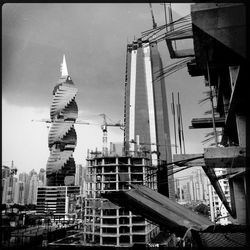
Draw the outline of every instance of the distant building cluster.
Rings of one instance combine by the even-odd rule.
[[[37,205],[37,200],[38,188],[46,187],[46,172],[42,167],[38,173],[33,169],[28,173],[24,172],[20,173],[13,173],[12,168],[4,165],[2,168],[2,204],[14,204],[14,203],[22,205],[31,204]],[[83,196],[86,189],[86,169],[81,165],[77,165],[76,167],[75,182],[75,186],[79,186],[81,191],[80,192]]]
[[[209,203],[209,191],[208,186],[209,188],[210,183],[204,172],[200,169],[196,169],[192,171],[190,175],[186,175],[183,177],[176,177],[175,180],[176,200],[181,204],[191,203],[198,202],[203,202],[207,204]]]
[[[7,166],[2,166],[2,204],[14,204],[14,203],[22,205],[31,204],[37,204],[37,193],[38,187],[45,186],[46,182],[45,169],[41,168],[38,174],[34,169],[28,173],[23,172],[16,175],[12,168]]]
[[[175,197],[177,202],[183,205],[192,205],[203,204],[207,205],[210,209],[210,216],[217,220],[221,224],[228,224],[229,220],[228,219],[229,215],[227,211],[216,192],[212,186],[208,178],[202,169],[194,169],[191,174],[180,177],[175,177],[175,187],[176,193]],[[230,196],[229,183],[227,179],[220,179],[219,182],[228,202],[230,202]],[[227,170],[223,169],[217,168],[215,172],[217,176],[219,176],[227,174]]]

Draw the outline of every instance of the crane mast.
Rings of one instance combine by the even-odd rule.
[[[103,132],[103,146],[102,153],[103,151],[103,156],[107,156],[108,154],[108,144],[107,146],[108,141],[107,128],[108,126],[117,127],[121,127],[119,128],[123,129],[124,125],[119,122],[115,123],[112,122],[110,123],[107,122],[107,118],[106,114],[101,114],[99,115],[103,117],[103,125],[102,123],[101,128]]]

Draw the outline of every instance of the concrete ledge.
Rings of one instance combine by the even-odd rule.
[[[246,167],[246,148],[240,147],[215,147],[213,148],[205,148],[204,151],[204,161],[206,165],[206,166],[214,168],[233,168]]]
[[[203,155],[201,154],[174,154],[173,157],[173,162],[186,160],[198,157],[200,157]],[[191,161],[190,161],[186,163],[185,162],[185,166],[202,166],[206,163],[204,163],[204,159],[196,159]]]

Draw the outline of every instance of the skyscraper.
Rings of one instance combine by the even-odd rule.
[[[25,187],[23,182],[19,181],[18,180],[15,184],[14,200],[14,203],[19,204],[25,205],[24,204],[24,197]]]
[[[30,185],[29,186],[30,182],[30,178],[28,174],[24,172],[22,173],[20,173],[19,176],[19,181],[24,183],[24,204],[28,204],[29,189]]]
[[[46,184],[46,172],[42,167],[39,172],[38,178],[41,183],[42,186],[45,186]]]
[[[151,43],[139,39],[137,40],[127,46],[126,78],[125,85],[125,102],[124,106],[125,110],[124,120],[125,128],[124,136],[125,144],[125,150],[132,154],[137,150],[136,146],[134,142],[139,140],[141,145],[145,151],[150,151],[153,166],[162,166],[158,168],[158,191],[161,193],[174,199],[174,185],[172,170],[162,163],[172,162],[169,124],[168,117],[167,101],[164,77],[161,79],[158,77],[163,71],[162,63],[158,48],[156,43]]]
[[[28,200],[28,204],[36,204],[37,200],[37,196],[38,182],[38,177],[37,172],[33,169],[34,170],[30,171],[29,176],[29,187]]]
[[[61,76],[53,91],[53,98],[50,110],[51,123],[51,127],[49,132],[48,143],[50,151],[50,155],[47,164],[46,172],[47,186],[55,186],[74,185],[75,166],[75,162],[73,157],[73,153],[76,145],[77,137],[74,126],[75,121],[78,115],[78,108],[75,100],[77,89],[68,73],[65,56],[63,58],[63,62],[61,66]]]

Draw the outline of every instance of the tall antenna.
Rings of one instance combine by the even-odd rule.
[[[167,18],[166,7],[166,3],[165,2],[163,3],[164,7],[165,20],[166,32],[167,34],[168,32],[168,25]]]
[[[178,101],[179,109],[180,123],[180,127],[182,140],[184,155],[185,153],[185,143],[184,136],[183,125],[182,116],[181,107],[179,93],[178,91]]]
[[[182,140],[181,125],[180,111],[179,96],[179,91],[178,94],[178,101],[176,105],[177,111],[177,115],[178,131],[179,142],[180,148],[180,154],[182,154]]]
[[[172,110],[174,125],[174,131],[175,145],[175,152],[177,155],[177,146],[176,131],[176,123],[175,118],[176,120],[175,115],[175,107],[174,98],[174,94],[172,91],[172,104],[171,108],[172,106]]]
[[[217,148],[218,145],[218,141],[216,127],[215,121],[215,117],[214,110],[215,110],[213,100],[213,93],[211,84],[210,75],[209,63],[207,59],[207,65],[206,63],[207,71],[207,76],[210,90],[209,94],[210,92],[210,98],[212,110],[212,115],[213,129],[215,137],[215,144]],[[208,56],[207,57],[208,59]]]
[[[153,29],[157,28],[157,25],[155,21],[152,7],[151,3],[149,1],[150,8],[152,19],[153,25]]]
[[[63,56],[63,62],[61,64],[61,68],[60,69],[62,78],[64,76],[68,76],[68,71],[65,57],[65,53]]]
[[[169,24],[171,24],[170,27],[170,31],[174,32],[172,31],[174,31],[173,19],[172,10],[171,3],[169,3],[168,11],[169,13],[168,12],[169,16]],[[176,42],[174,39],[174,43],[175,49],[176,51]]]

